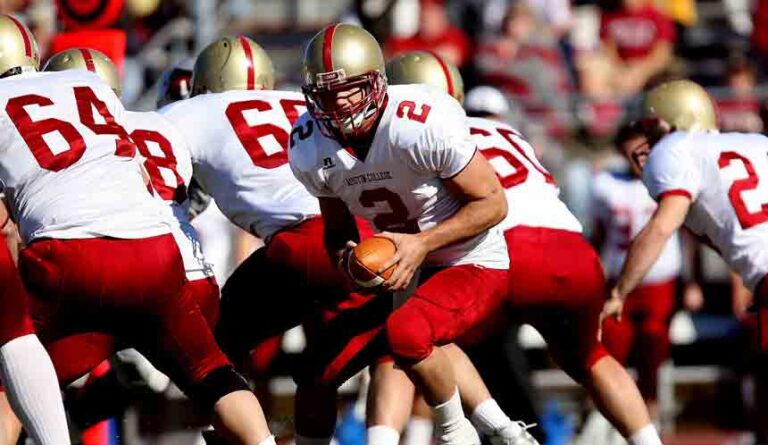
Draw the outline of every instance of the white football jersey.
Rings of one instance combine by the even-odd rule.
[[[69,70],[60,72],[27,73],[0,80],[0,181],[5,190],[25,244],[42,237],[64,239],[106,237],[137,239],[168,233],[171,222],[163,205],[152,197],[145,185],[135,146],[124,127],[125,110],[113,91],[95,75],[86,71]]]
[[[652,199],[641,180],[628,173],[610,172],[606,171],[598,174],[595,178],[592,191],[593,199],[592,207],[593,217],[605,228],[605,239],[601,254],[608,276],[615,279],[619,276],[631,241],[646,224],[657,207],[657,203]],[[680,274],[682,256],[679,235],[676,233],[667,243],[661,255],[643,280],[644,284],[658,283],[674,279]]]
[[[495,170],[505,191],[509,210],[507,216],[498,226],[505,231],[517,226],[542,227],[582,233],[582,226],[559,197],[560,191],[553,178],[540,163],[532,146],[514,129],[506,124],[494,120],[479,118],[469,118],[468,123],[471,134],[479,150],[483,153]]]
[[[419,85],[389,86],[387,102],[366,157],[362,160],[319,131],[309,114],[305,114],[295,126],[291,141],[290,160],[295,174],[313,195],[320,197],[337,197],[344,201],[352,213],[370,221],[376,230],[412,233],[428,229],[453,216],[461,207],[461,202],[452,196],[443,181],[460,173],[475,155],[476,147],[466,125],[466,116],[457,101],[439,90]],[[505,242],[500,230],[496,227],[470,239],[440,249],[429,254],[424,263],[429,266],[446,266],[464,264],[475,264],[496,269],[507,269],[509,262]]]
[[[130,112],[126,114],[126,127],[137,146],[143,167],[151,179],[156,198],[166,203],[178,223],[173,227],[172,232],[180,251],[188,280],[193,281],[213,276],[213,270],[205,261],[198,235],[189,221],[187,191],[192,175],[192,165],[188,143],[178,130],[163,116],[155,112]]]
[[[288,165],[287,146],[292,125],[305,110],[303,95],[295,92],[238,90],[212,94],[206,94],[172,104],[160,110],[184,135],[189,142],[195,177],[206,191],[212,196],[223,213],[238,226],[267,241],[275,232],[320,214],[318,202],[293,176]]]
[[[693,202],[684,224],[695,234],[702,238],[717,250],[732,269],[739,272],[747,287],[753,290],[768,271],[768,192],[768,138],[758,134],[734,133],[696,133],[676,132],[665,137],[653,147],[644,168],[643,180],[652,196],[657,200],[666,195],[675,194],[689,196]]]

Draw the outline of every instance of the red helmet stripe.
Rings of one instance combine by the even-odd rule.
[[[239,39],[245,53],[247,65],[247,89],[251,90],[255,89],[255,74],[254,61],[253,57],[252,50],[248,41],[245,37],[241,36],[240,35]]]
[[[88,49],[82,48],[78,51],[80,51],[83,58],[85,62],[87,70],[91,72],[95,73],[96,71],[93,58],[91,53]]]
[[[31,41],[26,29],[17,19],[10,15],[6,15],[15,25],[18,29],[22,37],[24,43],[25,49],[25,55],[28,57],[33,57],[32,50],[32,46]]]
[[[325,31],[323,43],[323,61],[325,72],[329,72],[333,71],[333,65],[332,50],[333,38],[338,24],[334,24],[327,27]]]
[[[428,50],[426,51],[433,56],[438,62],[444,74],[447,84],[448,92],[452,97],[454,94],[454,86],[452,78],[450,74],[450,71],[444,60],[437,54],[434,51]]]

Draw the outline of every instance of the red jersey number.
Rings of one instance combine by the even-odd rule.
[[[409,214],[408,210],[399,195],[386,188],[381,188],[364,190],[359,197],[359,201],[363,207],[370,208],[374,207],[379,203],[383,203],[389,206],[390,212],[376,215],[373,219],[373,224],[378,230],[402,233],[417,233],[420,231],[418,223],[415,219],[408,219]]]
[[[750,212],[745,203],[742,197],[742,192],[753,190],[757,188],[759,184],[759,179],[753,165],[749,159],[735,152],[721,152],[718,163],[720,169],[727,168],[734,161],[739,161],[743,164],[748,176],[745,178],[735,180],[732,184],[728,192],[729,199],[734,209],[740,224],[743,229],[747,229],[754,226],[768,221],[768,204],[763,203],[758,211],[754,212]]]
[[[410,120],[421,123],[425,123],[431,111],[431,107],[426,104],[421,104],[418,106],[419,110],[417,113],[417,104],[412,101],[401,101],[396,112],[397,117],[401,118],[406,117]]]
[[[45,107],[55,105],[51,99],[38,95],[31,94],[12,98],[7,102],[5,110],[21,136],[29,147],[40,167],[47,170],[57,172],[67,168],[79,160],[85,152],[86,146],[84,138],[70,122],[54,118],[48,118],[37,121],[33,121],[27,110],[29,106]],[[118,124],[110,113],[103,101],[99,100],[90,87],[75,87],[73,91],[76,101],[80,122],[98,135],[113,134],[117,137],[115,154],[119,156],[133,157],[135,153],[135,147],[124,128]],[[43,137],[52,133],[57,133],[68,143],[68,149],[55,154]],[[96,123],[93,113],[94,107],[105,123],[101,124]]]
[[[283,128],[277,125],[268,123],[249,125],[243,113],[254,109],[260,113],[274,109],[269,101],[256,99],[251,100],[231,103],[227,108],[225,113],[235,133],[254,164],[259,167],[271,169],[284,165],[288,162],[287,151],[289,140],[289,133]],[[299,108],[305,106],[303,101],[284,99],[279,103],[291,125],[300,117]],[[263,137],[272,136],[279,144],[282,149],[273,153],[267,153],[260,141]]]
[[[130,135],[131,139],[135,142],[141,155],[145,158],[144,165],[145,169],[149,175],[154,189],[163,200],[181,203],[187,199],[187,190],[184,182],[177,170],[177,161],[174,155],[172,146],[169,140],[160,133],[156,131],[136,129]],[[169,184],[162,175],[161,168],[171,172],[175,179],[172,184]],[[155,144],[162,153],[162,157],[152,153],[149,147],[149,143]]]
[[[504,138],[509,144],[512,150],[496,147],[481,148],[480,150],[489,161],[498,158],[504,159],[514,170],[515,172],[504,175],[497,169],[497,175],[501,183],[504,188],[511,188],[524,182],[528,179],[531,169],[537,172],[543,177],[546,182],[554,185],[555,181],[551,174],[534,158],[529,157],[524,149],[515,139],[521,137],[511,130],[503,128],[496,128],[496,132]],[[479,128],[471,128],[469,132],[473,135],[481,135],[487,137],[491,136],[492,132]]]

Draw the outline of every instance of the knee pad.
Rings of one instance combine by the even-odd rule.
[[[429,320],[422,311],[414,307],[403,307],[392,314],[386,322],[386,333],[391,353],[397,359],[415,363],[424,359],[431,354],[433,347],[433,329]]]
[[[233,392],[242,390],[251,391],[246,381],[241,375],[236,372],[232,366],[228,365],[217,368],[206,376],[203,380],[196,384],[192,385],[191,391],[191,395],[193,399],[207,408],[212,408],[219,399]]]

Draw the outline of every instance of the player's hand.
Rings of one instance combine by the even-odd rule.
[[[611,318],[615,319],[617,321],[621,321],[624,302],[625,300],[614,288],[611,293],[611,297],[606,301],[600,315],[598,331],[598,340],[602,342],[602,333],[603,323],[606,319]]]
[[[389,239],[395,243],[397,251],[394,257],[388,262],[382,266],[378,273],[382,272],[391,266],[396,264],[395,269],[389,279],[382,284],[384,288],[391,291],[401,291],[406,289],[409,285],[415,273],[420,267],[429,251],[426,245],[420,237],[416,235],[399,233],[382,232],[382,233],[375,235]]]
[[[338,257],[339,256],[337,265],[338,269],[342,271],[343,274],[349,278],[354,282],[354,280],[350,277],[348,272],[349,270],[348,266],[350,258],[352,257],[354,249],[358,244],[353,241],[347,241],[345,247],[339,251]]]

